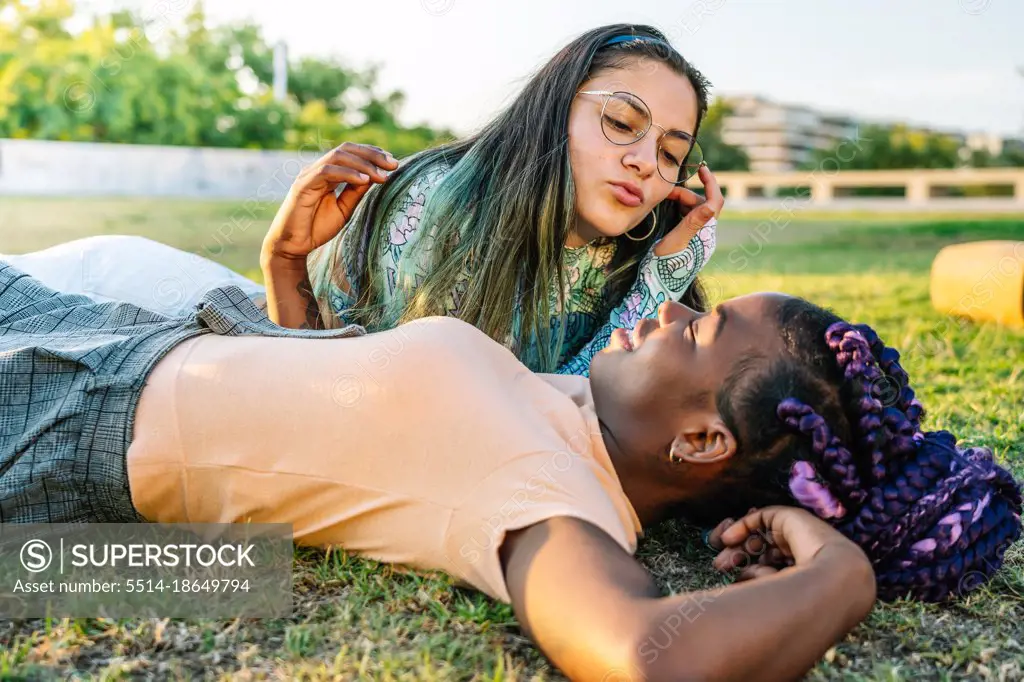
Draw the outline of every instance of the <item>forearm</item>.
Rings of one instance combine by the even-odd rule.
[[[795,680],[807,672],[832,645],[857,625],[870,611],[875,599],[874,575],[867,561],[847,550],[827,548],[807,566],[784,570],[774,576],[737,584],[717,591],[705,591],[659,600],[647,636],[638,646],[638,664],[645,670],[648,681],[678,679],[681,670],[693,675],[695,679],[738,680]]]
[[[655,249],[646,253],[639,263],[636,280],[616,306],[610,310],[604,323],[595,332],[590,341],[573,356],[556,369],[555,373],[588,376],[591,359],[608,345],[612,332],[617,328],[631,329],[640,319],[656,317],[658,306],[667,301],[679,301],[713,253],[715,241],[715,223],[713,219],[695,236],[681,246],[677,244],[678,236],[671,239],[667,237],[658,242]]]
[[[267,314],[271,321],[283,327],[320,329],[324,328],[305,263],[301,261],[289,261],[265,254],[261,259],[261,265],[264,276],[267,295]]]
[[[633,285],[614,308],[610,310],[604,324],[597,328],[590,340],[573,356],[556,369],[556,374],[571,374],[588,377],[590,364],[595,355],[606,348],[615,329],[620,328],[630,329],[641,319],[655,317],[660,300],[655,299],[654,295],[647,284],[645,272],[649,267],[651,259],[648,255]]]

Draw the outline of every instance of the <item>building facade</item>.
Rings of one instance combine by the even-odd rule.
[[[833,148],[840,140],[856,140],[860,121],[852,117],[825,113],[805,106],[784,104],[754,95],[724,97],[733,112],[723,120],[722,138],[725,143],[741,147],[750,159],[750,170],[754,172],[780,172],[800,169],[810,160],[815,150]],[[992,133],[939,130],[913,125],[906,125],[907,131],[941,135],[955,141],[961,148],[961,159],[968,164],[972,152],[984,150],[994,157],[1007,151],[1024,152],[1024,140]]]
[[[724,98],[733,111],[723,122],[722,138],[724,142],[743,148],[750,160],[750,171],[771,172],[793,170],[810,160],[813,150],[831,147],[842,139],[856,139],[857,123],[853,118],[822,113],[803,106],[782,104],[757,96],[737,96]]]

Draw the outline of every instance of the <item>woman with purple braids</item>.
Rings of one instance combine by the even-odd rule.
[[[851,325],[801,299],[789,299],[779,309],[784,351],[756,372],[744,371],[725,380],[731,399],[721,403],[727,426],[744,435],[739,440],[746,453],[765,453],[739,460],[728,478],[745,482],[717,485],[709,519],[754,500],[759,505],[796,501],[858,544],[869,556],[876,574],[879,597],[889,600],[905,596],[937,602],[983,583],[1001,563],[1005,549],[1020,535],[1021,490],[1009,472],[995,463],[988,448],[958,448],[955,437],[947,431],[921,431],[922,410],[894,348],[886,346],[868,325]],[[770,454],[780,452],[792,460],[786,487],[775,485],[780,462]]]
[[[328,331],[277,327],[237,286],[211,289],[188,317],[169,318],[124,302],[97,303],[81,295],[59,293],[0,260],[0,522],[289,523],[297,544],[340,547],[382,561],[439,571],[512,606],[523,631],[573,680],[793,680],[869,614],[877,597],[939,601],[968,592],[991,575],[1021,531],[1021,491],[985,448],[960,448],[950,433],[921,430],[923,413],[898,358],[869,327],[853,325],[802,299],[761,293],[725,301],[708,314],[669,300],[628,332],[619,328],[592,361],[589,376],[532,373],[514,354],[474,326],[452,317],[425,317],[373,335],[354,325]],[[633,554],[643,530],[675,516],[716,527],[709,538],[719,570],[741,568],[738,585],[666,596]]]

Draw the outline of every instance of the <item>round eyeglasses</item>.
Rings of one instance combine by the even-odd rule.
[[[589,90],[576,93],[602,96],[604,100],[601,113],[601,127],[606,138],[616,145],[630,145],[643,138],[653,125],[662,130],[657,151],[657,168],[662,178],[674,185],[681,185],[698,172],[700,166],[704,164],[704,156],[701,148],[691,134],[676,130],[666,130],[653,122],[650,110],[640,97],[624,91],[593,91]]]

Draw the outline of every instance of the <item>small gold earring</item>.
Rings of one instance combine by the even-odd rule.
[[[676,454],[673,446],[670,446],[669,453],[668,452],[669,461],[673,464],[679,464],[684,462],[684,459]]]
[[[643,241],[647,239],[652,235],[656,228],[657,222],[657,218],[656,211],[653,211],[649,214],[653,217],[652,226],[649,231],[644,237],[638,238],[631,236],[630,231],[625,232],[626,237],[633,241],[639,242]]]

